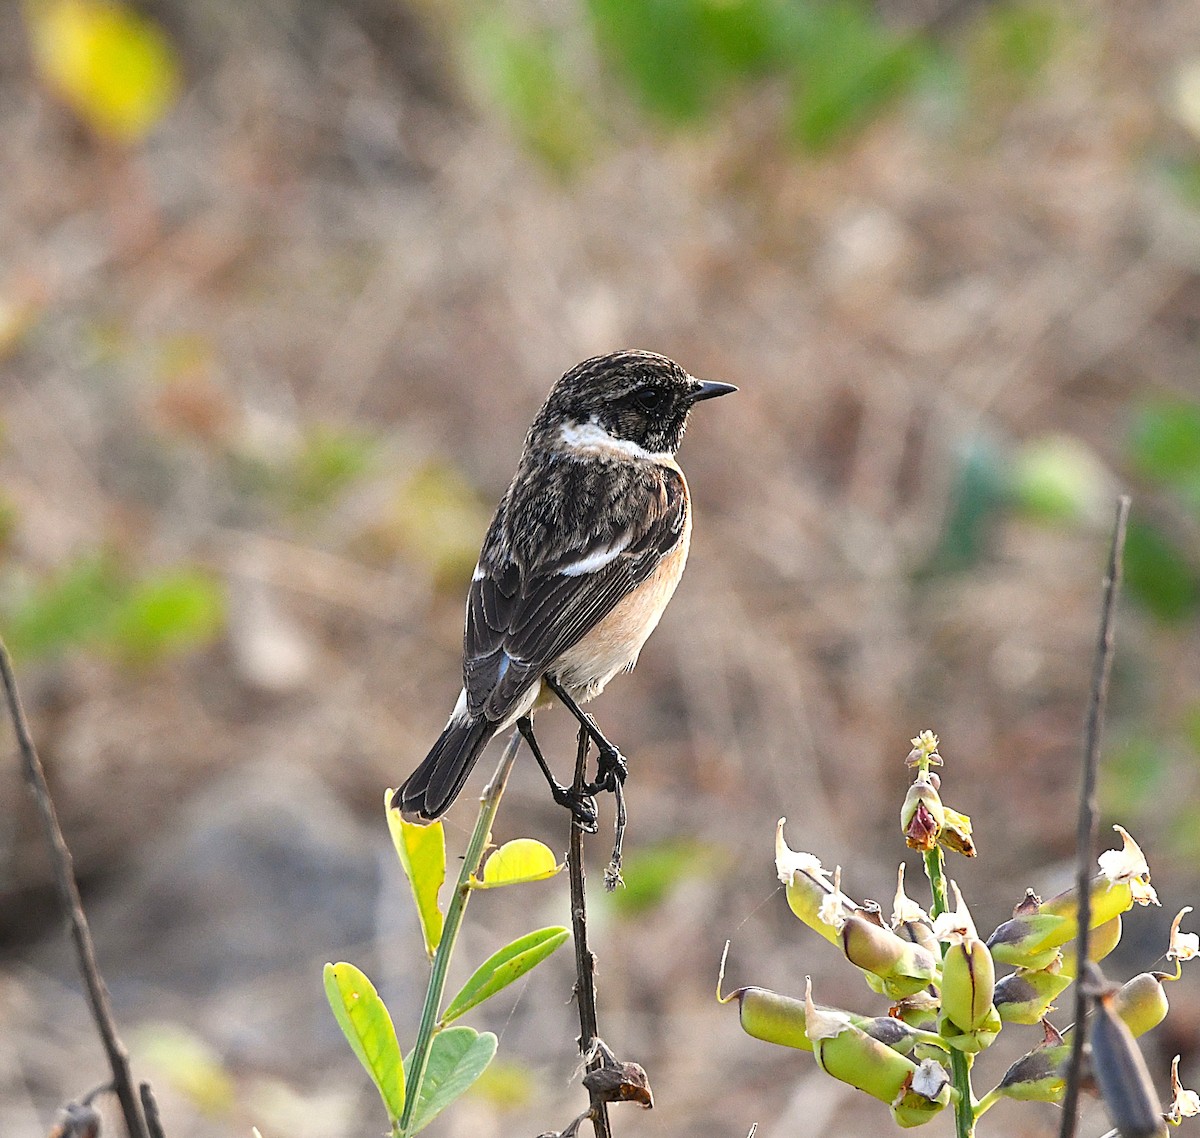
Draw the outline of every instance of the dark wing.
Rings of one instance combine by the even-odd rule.
[[[516,482],[493,520],[468,597],[464,651],[464,683],[469,713],[498,723],[562,653],[576,644],[628,594],[651,575],[661,559],[679,542],[686,521],[687,487],[678,471],[657,466],[615,470],[612,466],[573,462],[559,466],[541,487]]]

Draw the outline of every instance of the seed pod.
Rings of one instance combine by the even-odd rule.
[[[905,940],[889,929],[857,913],[846,919],[841,931],[841,944],[847,959],[879,980],[881,989],[890,999],[899,1000],[920,990],[935,980],[939,970],[937,957],[921,945]]]
[[[1161,981],[1171,974],[1157,972],[1139,974],[1125,983],[1113,996],[1112,1005],[1113,1011],[1124,1023],[1134,1037],[1140,1036],[1155,1027],[1165,1019],[1169,1006],[1165,990]]]
[[[1071,977],[1062,974],[1061,970],[1052,965],[1047,969],[1036,971],[1020,969],[998,981],[995,988],[994,1003],[1003,1022],[1023,1024],[1036,1024],[1050,1011],[1053,1000],[1071,983]]]
[[[803,1001],[757,987],[745,987],[730,994],[729,998],[738,998],[740,1023],[746,1034],[765,1041],[811,1052],[814,1046],[806,1033],[806,1009]]]
[[[968,938],[948,946],[943,962],[943,976],[941,990],[943,1015],[963,1031],[970,1032],[982,1026],[992,1010],[995,981],[994,964],[986,946],[977,939]]]
[[[1119,915],[1112,919],[1091,929],[1088,940],[1088,959],[1093,962],[1099,962],[1109,955],[1119,943],[1122,934],[1123,924],[1123,917]],[[1063,975],[1073,978],[1078,974],[1076,954],[1076,942],[1073,941],[1063,947],[1061,971]]]
[[[997,1092],[1003,1096],[1017,1101],[1060,1102],[1065,1090],[1066,1069],[1069,1062],[1071,1046],[1058,1037],[1056,1041],[1048,1041],[1023,1056],[1010,1066],[997,1088]]]
[[[987,942],[996,962],[1040,970],[1051,962],[1057,949],[1076,937],[1078,930],[1078,898],[1074,889],[1069,889],[1038,905],[1036,913],[1023,911],[998,927]],[[1095,929],[1111,921],[1136,903],[1144,905],[1159,903],[1149,880],[1149,870],[1141,850],[1127,832],[1117,825],[1124,844],[1122,851],[1108,850],[1101,854],[1099,860],[1101,871],[1089,884],[1090,913],[1089,928]]]
[[[892,1016],[881,1016],[868,1019],[859,1019],[851,1017],[866,1034],[889,1047],[906,1055],[910,1055],[921,1036],[920,1032],[903,1021]]]
[[[1063,917],[1039,912],[1023,914],[1004,922],[991,934],[986,943],[996,963],[1038,970],[1045,968],[1058,958],[1060,946],[1075,935],[1075,922]]]
[[[790,850],[783,837],[784,819],[780,819],[777,826],[776,843],[776,866],[779,879],[786,887],[787,901],[794,914],[809,927],[832,943],[838,943],[840,918],[854,912],[856,906],[829,882],[828,874],[814,855]],[[833,921],[827,919],[831,905],[837,912]]]
[[[806,1010],[807,1028],[817,1061],[828,1074],[890,1105],[900,1097],[908,1085],[917,1066],[912,1060],[873,1038],[852,1023],[844,1013],[818,1008],[812,1002],[810,980],[806,992]]]

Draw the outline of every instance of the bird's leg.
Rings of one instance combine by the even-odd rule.
[[[585,786],[580,794],[576,794],[573,789],[562,785],[556,780],[547,763],[534,736],[531,719],[527,716],[518,719],[516,726],[529,747],[549,785],[555,802],[569,809],[574,820],[588,833],[595,833],[598,828],[598,816],[594,793]]]
[[[554,694],[577,720],[581,727],[597,745],[599,753],[596,782],[584,785],[586,792],[593,795],[602,791],[615,792],[617,784],[623,784],[627,775],[627,763],[620,751],[600,730],[592,717],[583,711],[578,704],[565,690],[556,678],[548,674],[543,678]]]

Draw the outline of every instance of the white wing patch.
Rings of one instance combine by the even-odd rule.
[[[614,560],[628,547],[631,535],[627,532],[619,536],[615,542],[592,553],[558,570],[559,575],[571,577],[582,576],[596,572]]]
[[[448,725],[461,725],[469,722],[470,718],[467,708],[467,694],[465,688],[462,688],[454,709],[451,714]]]

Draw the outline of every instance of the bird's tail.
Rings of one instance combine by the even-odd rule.
[[[478,758],[495,733],[495,725],[482,716],[477,719],[451,720],[422,763],[393,795],[391,805],[400,810],[407,820],[423,823],[435,820],[447,811],[459,793]]]

